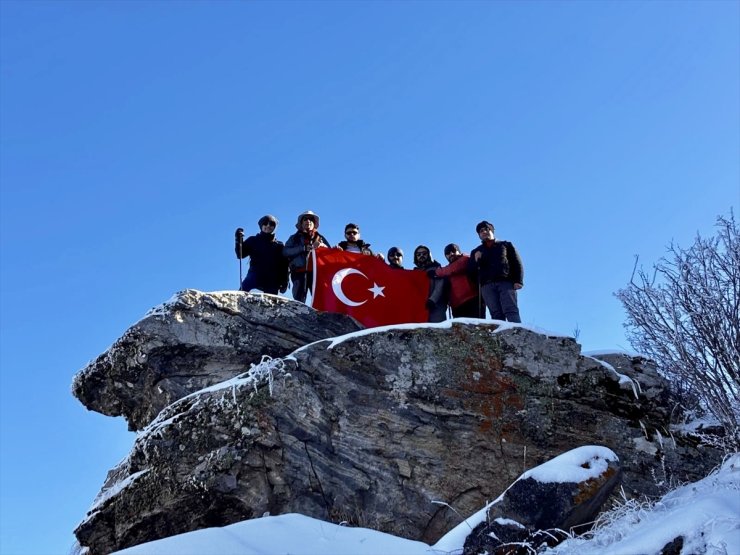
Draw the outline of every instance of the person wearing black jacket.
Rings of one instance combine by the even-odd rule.
[[[359,225],[352,223],[348,223],[345,227],[345,236],[346,240],[340,241],[337,245],[337,247],[345,251],[358,253],[373,256],[373,252],[370,248],[370,244],[361,239]]]
[[[287,260],[283,255],[283,243],[275,239],[275,231],[278,224],[278,219],[271,215],[264,215],[258,222],[260,229],[259,233],[244,239],[244,229],[238,228],[235,233],[235,250],[237,258],[242,259],[250,256],[250,264],[248,272],[241,284],[240,290],[245,291],[256,289],[272,294],[283,293],[287,290],[288,278],[288,265]]]
[[[494,225],[487,221],[482,221],[475,227],[482,244],[472,251],[468,265],[468,272],[473,282],[477,281],[480,287],[480,293],[493,319],[519,323],[521,322],[517,299],[517,291],[523,287],[523,267],[521,259],[513,244],[507,241],[497,241],[494,236]]]

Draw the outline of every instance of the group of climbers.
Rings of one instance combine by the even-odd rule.
[[[449,264],[443,267],[433,259],[430,248],[420,244],[414,251],[414,270],[425,271],[429,277],[429,289],[426,304],[430,322],[440,322],[446,319],[448,305],[454,317],[484,318],[487,307],[492,319],[521,323],[516,292],[523,287],[523,266],[520,256],[512,243],[495,239],[493,223],[482,221],[475,228],[481,243],[469,255],[463,254],[457,244],[451,243],[444,248],[444,255]],[[331,248],[331,244],[318,230],[320,222],[318,215],[309,210],[300,214],[295,225],[297,230],[284,244],[274,236],[279,221],[273,215],[264,215],[258,222],[260,230],[258,234],[245,238],[243,228],[237,228],[235,235],[235,252],[239,259],[250,257],[249,269],[239,288],[244,291],[256,289],[273,294],[286,293],[290,276],[293,299],[305,302],[312,283],[313,275],[310,253],[315,249]],[[369,244],[362,240],[359,225],[349,222],[345,227],[345,238],[335,248],[385,259],[381,253],[374,254]],[[387,253],[388,265],[395,269],[403,269],[403,250],[392,246]]]

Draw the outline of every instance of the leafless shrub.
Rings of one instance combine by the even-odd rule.
[[[627,336],[633,348],[655,360],[660,370],[684,396],[697,398],[701,406],[717,418],[738,445],[740,425],[740,232],[731,211],[729,218],[717,217],[716,236],[705,239],[698,234],[692,246],[685,250],[671,243],[667,255],[658,262],[650,273],[636,267],[629,285],[615,294],[627,311]]]

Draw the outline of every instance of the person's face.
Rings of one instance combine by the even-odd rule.
[[[345,231],[345,236],[348,242],[355,242],[360,239],[360,234],[358,229],[349,229]]]
[[[390,261],[400,265],[402,264],[403,256],[402,254],[396,251],[396,252],[391,253],[388,257]]]
[[[487,227],[481,229],[478,233],[480,239],[483,240],[488,240],[493,239],[493,230]]]
[[[310,232],[314,230],[315,228],[315,222],[312,218],[308,217],[304,217],[301,221],[301,227],[302,231],[306,232]]]
[[[458,249],[454,251],[445,254],[445,256],[449,263],[451,263],[460,258],[461,254]]]
[[[277,224],[273,221],[269,221],[267,222],[261,226],[261,230],[266,233],[273,233]]]
[[[430,252],[425,249],[421,249],[415,252],[415,258],[417,262],[421,264],[425,263],[429,261],[429,253]]]

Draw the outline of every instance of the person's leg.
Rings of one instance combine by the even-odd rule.
[[[276,279],[269,275],[262,273],[259,278],[257,288],[264,293],[270,294],[277,295],[279,290],[279,284]]]
[[[294,299],[301,302],[305,302],[307,294],[306,283],[306,277],[304,273],[299,273],[291,275],[292,285],[292,294]]]
[[[491,314],[491,318],[495,320],[504,320],[504,313],[502,309],[498,291],[496,283],[487,283],[482,285],[481,292],[486,305]]]
[[[517,323],[521,323],[517,299],[517,292],[514,288],[513,283],[509,282],[500,282],[496,284],[498,288],[500,302],[502,309],[507,321]]]
[[[256,274],[250,270],[242,282],[240,290],[247,292],[257,287],[256,281],[257,283]]]
[[[446,318],[446,305],[439,306],[435,305],[435,306],[429,313],[429,322],[435,322],[433,323],[443,322]]]
[[[471,299],[452,309],[452,314],[454,318],[464,317],[473,318],[479,318],[480,316],[478,305],[478,297],[476,296]]]

